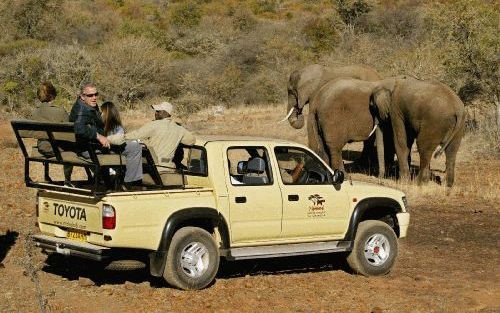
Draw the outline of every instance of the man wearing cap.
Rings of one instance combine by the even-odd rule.
[[[155,161],[157,165],[160,165],[160,172],[162,166],[166,168],[175,168],[174,157],[176,150],[179,144],[190,145],[194,144],[195,140],[195,136],[172,119],[173,105],[168,102],[164,102],[151,106],[155,111],[155,120],[148,123],[136,130],[128,133],[124,136],[127,140],[132,139],[139,139],[146,142],[147,146],[152,148],[157,159]]]

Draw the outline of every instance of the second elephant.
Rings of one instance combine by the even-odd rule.
[[[366,65],[351,65],[339,67],[327,67],[317,64],[312,64],[296,70],[290,74],[287,88],[288,98],[287,114],[286,118],[292,127],[299,129],[304,126],[304,117],[302,113],[304,106],[312,101],[314,96],[324,84],[335,79],[342,78],[353,78],[368,81],[379,81],[381,77],[374,68]],[[361,159],[361,163],[370,164],[374,141],[373,137],[365,142]]]
[[[343,168],[341,156],[342,147],[348,142],[366,140],[376,121],[380,122],[379,130],[391,129],[401,177],[406,178],[410,177],[408,159],[412,144],[416,139],[420,160],[419,184],[430,179],[430,163],[434,150],[439,146],[435,156],[445,152],[446,160],[447,185],[452,187],[454,180],[455,159],[463,134],[465,116],[463,103],[449,87],[434,81],[423,81],[405,76],[400,76],[374,82],[370,82],[353,79],[340,79],[329,82],[320,89],[311,104],[308,121],[309,145],[336,169]],[[383,159],[383,149],[382,132],[377,134],[377,147],[380,163]]]

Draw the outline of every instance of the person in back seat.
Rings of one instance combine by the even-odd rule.
[[[155,111],[155,120],[147,123],[137,130],[129,132],[124,135],[126,140],[138,139],[145,142],[153,151],[157,159],[155,163],[160,166],[159,172],[172,170],[176,168],[175,162],[175,153],[179,144],[190,145],[194,144],[196,139],[194,135],[182,126],[177,123],[172,119],[173,107],[169,102],[164,102],[151,106]]]
[[[112,138],[124,136],[125,130],[123,127],[117,106],[113,102],[107,101],[101,105],[102,116],[104,123],[104,133],[111,145],[111,151],[118,153],[122,153],[127,159],[127,164],[130,162],[137,164],[131,168],[127,168],[127,172],[125,174],[123,190],[129,190],[133,189],[133,186],[140,186],[142,183],[142,152],[142,148],[136,140],[130,140],[126,141],[124,147],[119,141],[117,146]]]
[[[53,102],[57,96],[57,92],[54,86],[49,82],[43,82],[39,87],[37,91],[37,97],[41,103],[32,113],[30,119],[42,122],[59,123],[68,122],[69,119],[68,114],[64,108],[55,104]],[[39,139],[37,142],[37,149],[39,153],[48,158],[56,156],[49,141],[44,139]],[[73,167],[70,165],[64,165],[64,176],[65,178],[64,185],[70,187],[75,187],[71,182],[71,176]],[[64,149],[65,147],[64,142],[59,142],[60,146]]]
[[[104,134],[104,129],[105,125],[102,119],[100,110],[97,104],[97,98],[99,94],[95,86],[90,83],[82,85],[78,99],[73,106],[70,115],[70,121],[74,123],[74,128],[77,142],[86,142],[97,141],[105,148],[110,148],[110,143],[108,139]],[[123,155],[126,157],[126,171],[124,181],[126,187],[140,184],[142,177],[142,148],[138,145],[133,149],[124,151]],[[80,151],[81,156],[88,158],[89,156],[88,151]]]

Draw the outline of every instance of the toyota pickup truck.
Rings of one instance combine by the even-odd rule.
[[[164,174],[154,163],[154,158],[147,146],[143,147],[144,186],[134,191],[124,191],[104,183],[103,175],[111,170],[118,175],[123,172],[125,159],[118,153],[98,153],[96,143],[77,148],[72,124],[55,124],[18,120],[11,122],[25,159],[25,174],[26,186],[38,189],[36,211],[40,233],[32,237],[36,245],[46,251],[107,263],[144,258],[148,259],[150,275],[164,278],[171,286],[182,289],[202,289],[215,279],[221,259],[236,260],[341,252],[347,254],[347,261],[354,272],[367,276],[387,274],[395,263],[398,252],[398,239],[406,236],[409,223],[409,216],[405,195],[397,190],[377,185],[349,180],[345,181],[342,172],[333,170],[308,147],[287,140],[236,136],[200,136],[194,145],[183,148],[183,159],[176,169],[168,169]],[[83,168],[86,179],[75,178],[72,186],[65,186],[63,181],[52,178],[62,173],[62,164]],[[44,156],[28,146],[37,140],[48,140],[54,149],[54,156]],[[44,166],[43,177],[35,178],[35,163]],[[90,151],[90,158],[83,158],[77,151]],[[67,147],[74,143],[74,151]],[[60,166],[56,171],[50,166]]]

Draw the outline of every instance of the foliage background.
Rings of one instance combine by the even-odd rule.
[[[177,104],[180,113],[194,112],[215,105],[233,106],[281,103],[285,101],[288,76],[293,70],[312,63],[334,66],[361,63],[370,65],[386,76],[409,74],[424,79],[437,79],[451,86],[467,104],[469,115],[469,126],[473,128],[494,122],[494,111],[498,109],[499,7],[498,1],[478,0],[443,0],[437,1],[397,0],[138,0],[11,0],[0,2],[0,105],[3,112],[26,115],[35,101],[36,88],[41,81],[51,80],[60,93],[57,101],[69,108],[74,100],[80,84],[86,81],[94,81],[103,95],[102,100],[113,100],[125,108],[142,108],[159,99],[170,99]]]

